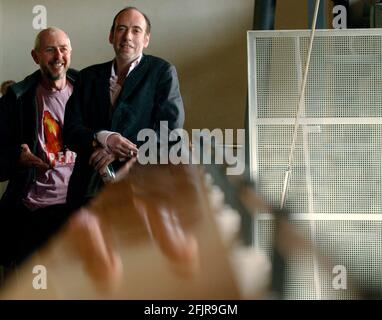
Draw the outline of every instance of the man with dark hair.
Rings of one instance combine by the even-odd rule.
[[[149,46],[151,24],[147,16],[134,7],[127,7],[116,14],[109,35],[109,41],[113,46],[115,53],[115,57],[112,61],[88,67],[81,71],[72,96],[68,102],[65,115],[64,138],[65,143],[78,154],[73,174],[69,183],[68,196],[67,200],[72,208],[78,208],[94,196],[103,183],[100,176],[110,164],[117,168],[119,160],[128,159],[137,154],[139,143],[137,136],[139,131],[146,128],[155,130],[159,135],[159,129],[163,130],[163,123],[167,123],[165,130],[169,131],[183,126],[184,118],[184,110],[175,66],[160,58],[143,54],[143,50]]]
[[[19,263],[30,253],[45,241],[57,229],[67,216],[66,204],[67,185],[73,169],[76,155],[63,145],[62,130],[66,103],[72,93],[74,83],[77,73],[69,68],[71,60],[71,46],[69,38],[65,32],[57,28],[48,28],[43,30],[37,35],[34,48],[31,53],[34,61],[39,65],[40,69],[27,77],[22,81],[12,85],[1,99],[0,106],[0,181],[9,180],[7,188],[0,202],[0,264],[7,265],[14,262]]]
[[[130,10],[135,10],[141,14],[144,18],[146,23],[146,28],[145,30],[148,35],[151,33],[151,22],[147,15],[139,10],[135,7],[134,7],[128,6],[130,7],[126,7],[118,12],[115,16],[113,20],[112,27],[111,25],[110,33],[114,34],[115,24],[116,20],[120,13]]]

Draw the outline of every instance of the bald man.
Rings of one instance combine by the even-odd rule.
[[[73,170],[76,154],[68,149],[63,145],[62,132],[66,102],[72,93],[77,72],[69,69],[72,49],[69,37],[63,30],[51,27],[43,30],[37,35],[34,48],[31,52],[34,62],[39,66],[39,70],[28,76],[22,81],[13,85],[1,99],[0,112],[0,181],[9,180],[9,184],[0,202],[0,264],[6,265],[10,263],[19,262],[47,239],[49,235],[58,228],[67,215],[67,211],[65,206],[68,182]]]

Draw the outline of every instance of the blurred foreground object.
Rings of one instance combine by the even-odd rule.
[[[240,298],[229,260],[227,247],[221,241],[208,198],[201,167],[189,165],[159,165],[143,166],[135,164],[125,178],[107,186],[89,206],[75,214],[64,229],[45,247],[27,261],[7,282],[0,296],[3,299],[236,299]],[[37,275],[31,272],[37,264],[46,267],[47,281],[47,290],[34,290],[33,281]]]

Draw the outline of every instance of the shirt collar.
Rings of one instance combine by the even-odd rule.
[[[137,59],[132,62],[126,75],[126,78],[134,68],[137,67],[141,60],[143,56],[143,54],[140,54]],[[112,64],[111,71],[111,78],[116,78],[117,76],[115,72],[115,59],[114,59]]]

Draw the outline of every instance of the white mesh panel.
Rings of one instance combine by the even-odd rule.
[[[314,230],[312,230],[311,221],[303,220],[292,220],[291,222],[299,233],[307,239],[311,239],[313,232],[315,245],[321,255],[330,259],[332,264],[327,266],[320,262],[316,263],[319,272],[315,274],[312,252],[299,249],[290,251],[290,256],[287,260],[285,273],[286,283],[284,295],[286,299],[356,299],[360,297],[357,291],[358,286],[364,289],[373,290],[379,290],[382,286],[382,221],[357,221],[335,220],[328,221],[322,220],[314,221]],[[262,219],[257,222],[256,232],[259,239],[258,246],[272,258],[272,235],[274,231],[274,221],[270,219]],[[347,273],[347,290],[333,288],[333,280],[337,274],[332,272],[335,265],[345,266]]]
[[[314,42],[303,107],[286,205],[289,211],[294,214],[293,222],[298,229],[308,236],[324,253],[346,265],[352,277],[368,288],[382,288],[380,263],[381,257],[382,190],[382,30],[378,29],[348,30],[317,30]],[[249,31],[248,36],[250,162],[251,171],[258,185],[257,189],[268,202],[276,206],[280,204],[283,182],[288,163],[288,159],[309,41],[310,31]],[[334,291],[331,282],[333,275],[319,266],[318,273],[310,253],[292,251],[287,270],[286,298],[309,299],[325,298],[342,299],[353,299],[357,297],[353,290]],[[258,222],[255,232],[258,245],[270,253],[270,233],[273,229],[273,221],[264,219]]]

